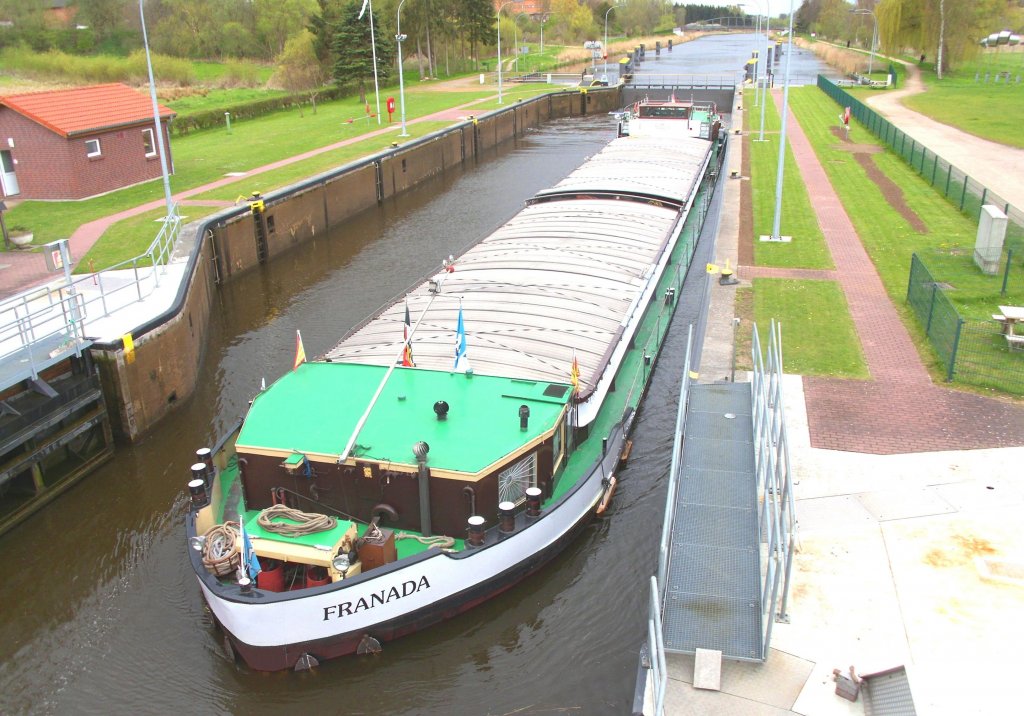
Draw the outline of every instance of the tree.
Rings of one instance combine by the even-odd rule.
[[[342,8],[338,21],[334,28],[332,51],[335,58],[332,71],[334,80],[338,85],[350,82],[358,83],[360,101],[365,104],[366,100],[366,82],[373,79],[374,73],[369,17],[365,14],[360,20],[361,2],[351,2]],[[378,32],[376,39],[376,48],[378,73],[386,75],[394,53],[394,45],[387,35]],[[378,18],[374,12],[374,26],[380,27]]]
[[[314,49],[318,58],[322,64],[333,65],[332,47],[334,38],[334,30],[338,22],[342,8],[340,0],[316,0],[320,10],[311,14],[307,27],[314,36]]]
[[[267,57],[275,57],[283,52],[287,40],[305,27],[318,8],[317,0],[253,0],[256,34]]]
[[[122,28],[128,8],[125,0],[78,0],[79,13],[76,17],[77,21],[88,25],[93,32],[95,37],[102,40],[111,36]]]
[[[315,37],[311,31],[303,30],[287,40],[284,49],[277,59],[277,68],[274,78],[283,88],[291,92],[304,92],[308,94],[315,115],[317,97],[320,91],[331,79],[331,75],[316,56]]]

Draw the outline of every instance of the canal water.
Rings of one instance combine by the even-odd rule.
[[[367,314],[514,215],[527,197],[559,180],[615,136],[614,120],[603,116],[552,122],[501,148],[475,165],[452,171],[222,287],[217,293],[197,394],[149,435],[0,540],[6,565],[0,585],[0,713],[273,714],[301,709],[313,713],[414,715],[545,713],[613,714],[630,712],[638,652],[646,629],[647,582],[654,570],[688,323],[697,321],[708,279],[703,269],[713,246],[706,230],[636,428],[634,449],[609,515],[590,524],[580,538],[542,572],[499,597],[451,621],[384,646],[383,654],[329,661],[313,672],[263,674],[228,660],[205,608],[184,550],[185,488],[195,448],[210,444],[241,415],[264,377],[269,383],[290,369],[296,329],[301,329],[307,355],[318,355]],[[745,56],[750,38],[733,37],[737,57]]]

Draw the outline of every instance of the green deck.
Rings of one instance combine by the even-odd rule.
[[[422,440],[430,446],[428,462],[432,468],[475,474],[553,428],[572,392],[568,386],[556,384],[554,396],[543,394],[553,384],[412,368],[396,368],[357,438],[351,457],[388,463],[415,464],[412,446]],[[381,366],[318,362],[306,363],[285,375],[254,400],[236,443],[243,452],[246,448],[337,457],[342,453],[387,369]],[[438,421],[432,407],[441,399],[451,406],[446,420]],[[520,430],[519,408],[525,404],[531,409],[527,431]]]

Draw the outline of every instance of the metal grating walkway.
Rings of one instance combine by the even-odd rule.
[[[750,384],[693,384],[690,391],[679,485],[672,529],[663,620],[666,651],[694,653],[696,648],[719,649],[727,659],[761,660],[762,652],[757,497]]]

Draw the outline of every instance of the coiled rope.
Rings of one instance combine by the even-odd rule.
[[[336,518],[326,515],[315,513],[306,513],[279,503],[261,511],[257,520],[260,527],[266,531],[290,537],[297,537],[333,529],[337,523]],[[300,524],[293,524],[271,521],[276,517],[281,517]]]
[[[209,529],[204,536],[202,561],[207,570],[216,576],[222,577],[228,575],[238,567],[239,561],[239,553],[236,548],[237,532],[239,528],[239,522],[227,522],[215,526]]]

